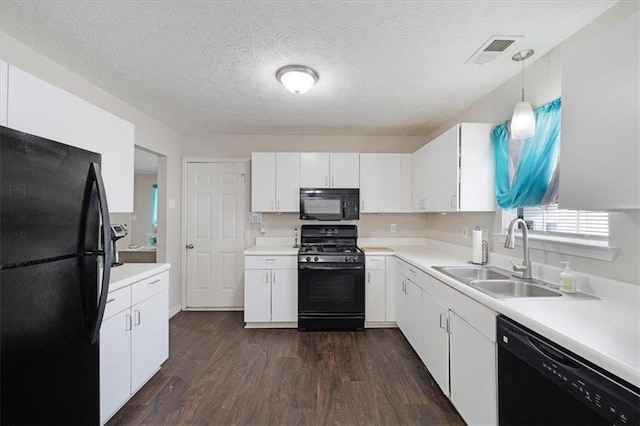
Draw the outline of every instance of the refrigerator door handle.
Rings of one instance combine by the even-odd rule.
[[[90,176],[96,184],[99,205],[102,222],[102,240],[104,257],[103,260],[103,268],[101,288],[99,298],[96,319],[91,334],[91,344],[98,343],[100,328],[106,307],[110,278],[111,267],[114,255],[112,245],[108,243],[111,241],[109,213],[105,189],[101,174],[100,164],[96,163],[91,163],[90,168]]]

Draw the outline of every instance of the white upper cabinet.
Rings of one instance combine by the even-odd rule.
[[[411,154],[387,153],[367,153],[360,155],[360,196],[362,213],[407,212],[411,211]]]
[[[105,185],[110,212],[133,212],[134,148],[134,125],[83,100],[27,73],[9,64],[8,77],[7,126],[11,128],[98,153],[102,155],[102,174]]]
[[[300,187],[307,188],[359,188],[359,154],[355,153],[300,153]]]
[[[0,61],[0,125],[7,126],[7,112],[8,90],[8,65],[5,61]]]
[[[299,182],[300,160],[299,153],[275,153],[271,152],[257,153],[253,152],[252,156],[251,169],[251,211],[268,212],[299,212]]]
[[[431,212],[472,212],[495,211],[495,163],[491,140],[492,123],[462,123],[453,127],[415,152],[413,157],[414,211]]]
[[[640,11],[635,13],[570,53],[562,63],[562,117],[560,162],[559,207],[564,209],[609,210],[640,209],[640,117],[640,94],[639,43]]]

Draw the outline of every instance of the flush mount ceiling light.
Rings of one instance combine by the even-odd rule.
[[[318,74],[312,69],[308,67],[299,65],[288,65],[279,69],[276,73],[276,77],[283,85],[286,89],[295,94],[302,94],[308,91],[319,79]]]
[[[512,139],[524,139],[533,136],[535,132],[535,118],[530,102],[525,101],[524,92],[524,60],[530,57],[534,54],[534,50],[530,49],[526,49],[513,55],[512,60],[522,63],[522,100],[515,107],[510,126],[511,134]]]

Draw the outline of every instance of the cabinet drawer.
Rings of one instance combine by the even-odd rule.
[[[366,269],[373,270],[384,270],[385,268],[385,256],[367,256],[365,257],[366,265]]]
[[[297,269],[297,256],[245,256],[245,269]]]
[[[416,284],[420,287],[424,286],[423,285],[423,271],[416,267],[402,260],[396,259],[396,270],[404,276]]]
[[[168,290],[169,272],[163,272],[163,273],[152,276],[144,280],[137,282],[132,285],[132,306],[164,290]]]
[[[130,307],[131,305],[131,288],[128,286],[108,293],[107,299],[107,303],[105,309],[103,320],[105,320]]]

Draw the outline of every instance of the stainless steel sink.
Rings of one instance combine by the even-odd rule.
[[[597,297],[582,293],[567,294],[557,291],[557,286],[535,279],[529,279],[525,280],[517,276],[512,275],[510,271],[493,266],[465,265],[463,266],[432,266],[432,268],[460,282],[497,299],[524,298],[558,298],[555,300],[598,299]]]
[[[432,268],[459,281],[469,284],[475,280],[507,280],[511,278],[511,272],[492,266],[476,266],[470,265],[468,266],[446,266],[442,267],[436,266]]]
[[[510,280],[477,280],[471,281],[470,285],[475,288],[487,294],[496,298],[539,297],[561,297],[562,293],[534,284],[522,281]]]

